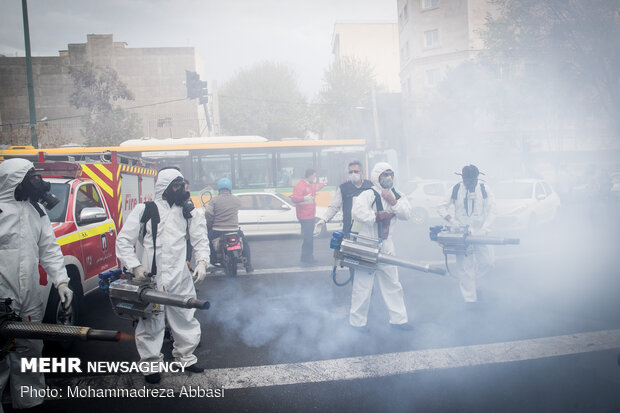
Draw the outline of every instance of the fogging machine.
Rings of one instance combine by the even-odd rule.
[[[84,341],[96,340],[97,341],[120,341],[121,331],[91,329],[90,327],[55,324],[24,322],[11,308],[12,298],[4,298],[0,300],[0,360],[4,358],[9,351],[11,351],[15,339],[30,339],[53,340],[64,341],[76,339]]]
[[[429,228],[429,236],[431,240],[439,243],[443,250],[446,262],[446,268],[449,270],[447,262],[447,255],[451,254],[464,256],[472,253],[475,245],[520,245],[520,238],[509,238],[490,236],[480,236],[472,235],[468,226],[462,227],[453,227],[437,225]]]
[[[194,297],[168,293],[157,290],[151,277],[145,281],[136,281],[131,273],[118,269],[99,274],[99,285],[101,289],[109,294],[110,300],[114,311],[119,317],[132,320],[144,319],[149,318],[155,313],[161,312],[160,305],[167,305],[181,308],[206,310],[210,307],[210,303],[205,300],[201,300]]]
[[[346,267],[368,271],[376,271],[378,264],[385,264],[394,265],[428,273],[432,273],[441,275],[445,275],[445,270],[428,264],[406,261],[380,252],[381,246],[381,241],[377,239],[356,234],[351,234],[349,238],[345,238],[344,233],[340,231],[336,231],[332,235],[330,246],[334,251],[334,256],[335,262],[332,271],[332,276],[336,285],[344,285],[350,281],[350,279],[343,284],[336,283],[335,275],[337,266]]]

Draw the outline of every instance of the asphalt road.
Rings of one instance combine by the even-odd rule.
[[[160,388],[179,388],[189,383],[202,388],[225,388],[225,397],[123,398],[67,398],[47,401],[48,406],[74,411],[153,411],[167,408],[216,411],[330,411],[467,412],[496,411],[620,412],[620,368],[617,357],[620,350],[620,257],[620,226],[614,209],[597,210],[576,208],[565,210],[556,222],[522,236],[521,246],[498,246],[496,268],[479,282],[483,302],[474,310],[465,307],[455,279],[400,269],[410,322],[415,329],[410,332],[395,331],[388,326],[388,315],[379,293],[373,294],[369,316],[369,334],[358,334],[347,327],[351,286],[335,287],[330,278],[331,255],[326,238],[314,241],[318,267],[300,268],[298,260],[301,240],[295,237],[276,239],[251,238],[256,273],[231,278],[219,275],[209,277],[200,288],[199,295],[210,300],[212,308],[198,315],[202,325],[202,341],[196,352],[201,365],[207,368],[204,374],[164,375]],[[440,248],[429,241],[426,229],[408,223],[395,229],[398,258],[443,262]],[[117,343],[76,343],[71,354],[85,361],[138,360],[132,339]],[[114,317],[104,293],[88,296],[84,324],[99,328],[114,328],[132,334],[131,323]],[[60,387],[73,383],[82,386],[143,387],[142,377],[105,375],[99,377],[59,374],[48,376],[48,384]],[[166,341],[162,352],[170,359],[171,342]]]

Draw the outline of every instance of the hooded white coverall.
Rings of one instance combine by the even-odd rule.
[[[463,182],[460,182],[456,200],[452,200],[452,190],[448,199],[438,206],[438,213],[443,217],[451,214],[451,207],[454,207],[454,218],[456,222],[452,220],[451,225],[469,226],[473,234],[483,234],[488,232],[497,215],[494,195],[485,183],[486,199],[484,198],[479,182],[476,186],[474,192],[470,193],[466,188]],[[474,245],[472,254],[456,256],[456,267],[455,276],[459,278],[461,292],[466,302],[477,302],[476,279],[487,273],[494,266],[494,251],[491,245]],[[467,208],[464,206],[467,198]]]
[[[11,308],[25,321],[41,322],[44,312],[39,277],[38,264],[40,263],[55,286],[69,282],[60,247],[57,243],[48,215],[41,216],[29,201],[17,201],[14,196],[16,188],[23,180],[27,172],[35,165],[24,159],[9,159],[0,164],[0,231],[0,298],[12,298]],[[21,386],[31,386],[35,389],[45,389],[44,377],[42,373],[21,373],[20,361],[22,357],[29,358],[40,357],[43,345],[41,340],[18,339],[14,346],[15,351],[11,351],[0,363],[0,393],[1,395],[10,377],[13,407],[21,409],[35,406],[43,402],[43,397],[21,397],[20,390]]]
[[[384,301],[388,309],[391,324],[403,324],[409,322],[404,302],[402,285],[400,284],[397,267],[393,265],[379,264],[375,272],[357,270],[353,281],[351,305],[349,321],[352,326],[359,327],[366,325],[371,295],[376,274],[379,287]],[[363,224],[358,234],[379,239],[375,213],[377,206],[372,204],[375,200],[375,193],[371,190],[366,190],[353,199],[352,218],[356,223]],[[411,207],[406,197],[402,196],[393,207],[382,197],[383,211],[395,213],[390,226],[390,234],[387,239],[382,241],[380,251],[385,254],[394,255],[394,245],[391,234],[395,219],[408,220],[411,215]],[[375,165],[371,173],[371,180],[374,190],[381,195],[383,189],[379,183],[379,176],[388,169],[393,170],[389,163],[381,162]]]
[[[171,182],[182,175],[178,170],[168,169],[159,172],[155,186],[155,199],[161,222],[157,225],[156,256],[157,273],[154,279],[158,290],[175,294],[196,296],[192,276],[186,264],[186,233],[189,226],[190,241],[196,261],[204,260],[209,263],[209,248],[205,218],[200,209],[195,209],[191,212],[192,217],[189,221],[184,218],[182,208],[176,205],[170,206],[168,202],[162,199],[162,195]],[[174,338],[174,342],[172,354],[178,362],[186,362],[188,367],[198,361],[193,353],[199,343],[201,335],[200,325],[194,316],[195,310],[169,306],[161,306],[164,310],[145,320],[139,320],[135,332],[136,346],[142,362],[159,362],[163,360],[161,352],[164,335],[166,318]],[[116,254],[124,266],[131,270],[140,265],[145,267],[150,273],[153,256],[153,243],[150,220],[145,226],[146,231],[142,244],[140,258],[134,251],[134,247],[138,241],[141,227],[140,221],[145,209],[145,204],[139,204],[129,215],[116,241]],[[148,371],[145,375],[159,372]]]

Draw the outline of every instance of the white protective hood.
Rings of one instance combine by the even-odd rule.
[[[15,201],[15,190],[17,187],[23,180],[28,171],[34,167],[33,163],[25,159],[17,158],[11,159],[5,161],[0,164],[0,202],[8,202]]]
[[[162,200],[162,196],[164,192],[173,180],[179,177],[184,178],[182,174],[178,170],[174,169],[166,169],[158,173],[157,178],[155,185],[155,200],[158,201]]]

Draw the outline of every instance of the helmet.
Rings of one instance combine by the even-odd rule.
[[[219,190],[223,189],[227,189],[230,191],[232,191],[232,184],[229,178],[222,178],[218,181],[217,185],[217,189]]]

